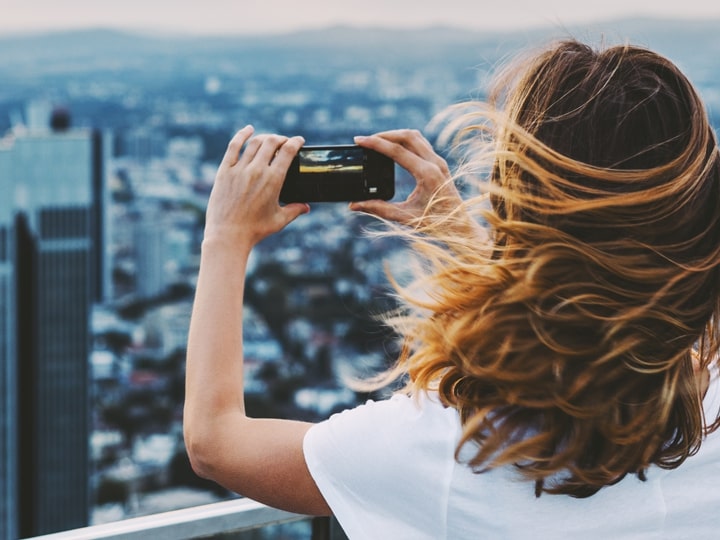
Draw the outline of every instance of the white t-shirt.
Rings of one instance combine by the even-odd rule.
[[[564,495],[534,495],[534,484],[520,479],[514,468],[508,467],[477,474],[455,460],[454,454],[461,432],[459,417],[455,409],[446,409],[430,397],[414,398],[398,395],[386,401],[372,402],[338,414],[310,429],[304,440],[305,458],[311,474],[337,519],[351,540],[496,539],[669,539],[720,539],[720,429],[704,440],[699,452],[680,467],[670,471],[652,467],[645,482],[632,475],[588,498],[580,499]],[[706,416],[712,422],[720,409],[720,383],[714,375],[704,401]]]

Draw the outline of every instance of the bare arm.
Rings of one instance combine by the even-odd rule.
[[[282,420],[248,418],[245,413],[243,383],[242,322],[244,287],[248,257],[253,247],[265,237],[280,230],[309,209],[303,204],[278,205],[278,196],[287,168],[303,142],[301,138],[288,139],[280,136],[252,136],[252,127],[246,127],[233,138],[219,168],[209,203],[196,295],[189,332],[186,373],[186,397],[184,415],[184,435],[191,463],[197,473],[239,493],[270,505],[292,511],[325,516],[331,512],[306,468],[301,443],[311,424]]]

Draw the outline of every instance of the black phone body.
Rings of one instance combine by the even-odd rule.
[[[328,145],[326,146],[305,146],[301,148],[288,170],[280,195],[281,203],[300,202],[345,202],[375,199],[389,200],[394,196],[395,186],[394,161],[378,152],[355,145]]]

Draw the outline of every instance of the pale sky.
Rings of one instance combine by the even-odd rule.
[[[0,36],[33,31],[97,27],[180,33],[241,35],[315,28],[333,25],[399,27],[421,27],[435,25],[450,25],[473,29],[515,29],[533,26],[561,26],[629,16],[652,16],[676,19],[681,18],[720,19],[720,1],[712,0],[411,0],[98,0],[0,0]]]

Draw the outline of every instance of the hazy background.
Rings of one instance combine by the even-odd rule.
[[[205,205],[218,163],[234,130],[250,122],[260,131],[303,135],[309,143],[349,143],[354,135],[404,127],[422,130],[432,140],[437,133],[430,120],[450,104],[481,97],[495,66],[522,49],[568,34],[593,44],[631,41],[667,55],[690,77],[707,103],[713,125],[720,126],[720,3],[716,0],[607,0],[599,2],[576,0],[361,0],[242,1],[98,0],[50,1],[0,0],[0,149],[11,150],[14,136],[21,141],[32,112],[69,111],[72,128],[97,130],[106,142],[104,196],[110,292],[104,302],[92,308],[89,394],[91,419],[87,433],[91,451],[86,473],[91,498],[87,522],[95,524],[221,500],[232,495],[193,476],[181,437],[186,335],[197,274]],[[407,263],[404,245],[363,235],[370,222],[347,211],[345,205],[316,205],[314,210],[256,248],[249,273],[244,327],[246,403],[251,415],[288,417],[316,421],[368,398],[341,385],[342,376],[361,367],[378,368],[395,358],[387,332],[373,316],[391,308],[384,265],[399,268]],[[397,201],[411,190],[413,181],[398,167]],[[61,142],[64,136],[48,134],[38,144]],[[54,162],[38,160],[37,167],[54,172]],[[303,531],[283,538],[308,538]]]
[[[34,31],[96,27],[197,34],[248,34],[289,31],[339,25],[409,28],[439,25],[448,25],[471,29],[490,29],[503,30],[542,26],[561,28],[566,25],[626,17],[659,17],[674,20],[720,18],[720,3],[712,0],[606,0],[599,2],[587,2],[575,0],[520,0],[493,2],[485,0],[446,0],[439,2],[408,0],[274,0],[270,1],[208,0],[201,2],[179,2],[171,0],[125,0],[121,2],[104,0],[75,0],[60,2],[53,0],[3,0],[1,5],[0,34]]]

